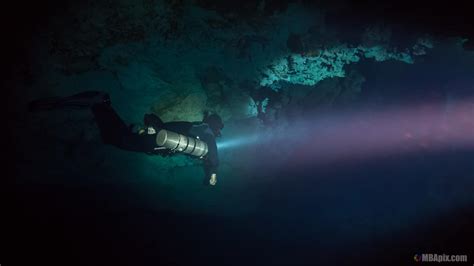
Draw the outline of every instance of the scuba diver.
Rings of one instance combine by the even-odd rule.
[[[31,112],[72,107],[82,109],[91,109],[101,134],[102,141],[106,144],[113,145],[121,149],[165,156],[169,156],[178,152],[203,159],[206,179],[205,183],[214,186],[217,181],[217,170],[219,162],[216,142],[216,138],[221,136],[221,131],[224,126],[220,115],[205,113],[202,121],[196,122],[175,121],[164,123],[158,116],[151,114],[144,114],[144,126],[140,127],[133,125],[127,126],[112,107],[110,97],[107,93],[95,91],[88,91],[66,97],[54,97],[37,100],[30,102],[28,108]]]

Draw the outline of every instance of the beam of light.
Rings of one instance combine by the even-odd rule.
[[[377,158],[392,155],[423,151],[424,152],[435,152],[459,148],[468,149],[474,149],[474,99],[468,99],[451,106],[437,102],[401,106],[384,110],[365,110],[343,113],[314,114],[302,116],[294,121],[288,126],[278,126],[255,134],[238,136],[224,141],[218,145],[220,150],[230,150],[248,146],[254,147],[252,158],[257,157],[260,164],[270,165],[281,164],[280,158],[284,158],[286,164],[294,166],[314,165],[320,163]]]
[[[221,151],[223,151],[236,148],[250,145],[255,144],[259,141],[259,136],[254,134],[255,135],[249,135],[231,138],[222,140],[217,142],[217,148]]]

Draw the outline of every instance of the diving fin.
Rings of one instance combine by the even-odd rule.
[[[88,91],[65,97],[51,97],[37,100],[33,101],[28,104],[28,110],[31,112],[52,110],[56,109],[69,108],[67,107],[82,109],[91,107],[96,104],[104,103],[110,105],[110,97],[107,93],[96,91]]]

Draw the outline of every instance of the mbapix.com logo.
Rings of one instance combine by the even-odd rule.
[[[413,258],[415,262],[467,262],[467,255],[456,255],[436,254],[415,254]]]

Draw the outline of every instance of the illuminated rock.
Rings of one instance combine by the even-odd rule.
[[[395,60],[404,62],[410,64],[414,63],[414,56],[426,54],[426,50],[433,47],[430,42],[420,40],[414,47],[413,52],[407,51],[398,52],[381,45],[369,47],[360,46],[356,47],[350,47],[346,45],[342,45],[306,55],[298,54],[290,54],[279,58],[270,64],[270,66],[263,70],[263,76],[260,81],[260,85],[265,86],[270,86],[279,81],[285,81],[293,84],[314,85],[326,78],[339,77],[345,77],[345,73],[344,66],[348,64],[358,62],[363,58],[369,58],[378,61]]]

